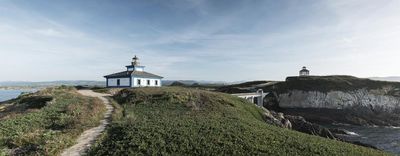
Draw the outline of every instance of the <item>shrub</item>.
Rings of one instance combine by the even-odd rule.
[[[65,148],[73,144],[75,139],[85,130],[98,125],[105,111],[105,107],[99,99],[83,96],[77,93],[75,89],[71,87],[63,86],[56,88],[49,88],[30,95],[22,96],[15,100],[19,103],[33,103],[35,108],[41,108],[36,111],[23,113],[15,115],[0,121],[0,153],[7,153],[11,155],[56,155]],[[42,105],[46,103],[44,107],[37,107],[35,106]],[[54,99],[50,102],[47,102],[49,99]]]
[[[192,89],[188,89],[177,87],[164,87],[162,88],[150,88],[128,89],[123,90],[113,97],[121,104],[123,110],[123,117],[113,122],[101,139],[90,151],[87,155],[308,155],[386,155],[386,153],[349,144],[276,127],[265,123],[262,116],[263,110],[243,99],[224,94]]]

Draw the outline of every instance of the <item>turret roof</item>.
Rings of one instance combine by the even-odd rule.
[[[163,78],[163,77],[150,73],[143,71],[123,71],[121,72],[120,72],[104,76],[106,78],[110,78],[127,77],[133,76],[135,77],[152,78]]]

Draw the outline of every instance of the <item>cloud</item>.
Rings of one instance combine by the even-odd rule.
[[[82,4],[68,5],[75,6],[74,13],[63,13],[48,11],[40,11],[27,5],[20,5],[12,3],[6,7],[0,7],[0,54],[5,61],[0,62],[0,66],[10,66],[14,69],[5,69],[6,76],[0,78],[6,80],[14,79],[23,80],[86,79],[102,79],[102,75],[123,70],[123,66],[129,63],[131,56],[138,54],[149,71],[160,74],[170,79],[238,80],[249,79],[283,79],[288,75],[297,74],[298,68],[304,65],[309,66],[315,74],[349,74],[368,77],[371,68],[377,71],[370,75],[400,75],[395,67],[400,66],[397,62],[400,38],[399,1],[379,1],[341,0],[316,2],[304,1],[277,2],[273,1],[248,1],[225,3],[203,0],[199,1],[187,0],[185,1],[169,1],[143,2],[142,8],[132,4],[120,5],[116,3],[109,3],[89,9]],[[112,12],[112,17],[105,10]]]
[[[42,29],[36,30],[36,34],[37,33],[41,35],[49,36],[54,37],[64,37],[62,36],[66,35],[61,32],[54,29],[48,28],[46,29]]]

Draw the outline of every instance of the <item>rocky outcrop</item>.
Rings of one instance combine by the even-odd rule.
[[[363,106],[382,111],[391,112],[395,111],[400,108],[400,98],[398,97],[387,95],[387,91],[383,90],[373,90],[369,91],[366,89],[358,89],[360,90],[346,92],[342,91],[331,91],[326,93],[317,91],[307,91],[295,90],[279,95],[279,106],[285,108],[321,108],[338,109],[342,109],[351,108],[357,106]]]
[[[315,135],[323,137],[332,139],[336,139],[335,137],[330,130],[321,126],[317,124],[314,124],[305,120],[304,118],[300,116],[295,116],[288,115],[284,116],[290,121],[292,125],[292,129],[296,130],[297,131],[313,135]]]
[[[284,117],[283,113],[277,113],[273,111],[270,111],[264,108],[263,107],[264,113],[265,114],[263,114],[265,122],[270,123],[268,124],[274,125],[280,127],[291,129],[292,129],[292,126],[290,121]]]
[[[264,112],[263,116],[266,123],[280,127],[294,130],[300,132],[308,134],[336,140],[351,143],[357,145],[375,149],[379,149],[378,148],[372,145],[367,144],[355,141],[349,141],[345,140],[342,138],[338,137],[338,135],[351,135],[349,131],[342,129],[329,129],[317,124],[312,123],[307,121],[302,117],[300,116],[284,115],[283,113],[279,113],[272,111],[266,110],[268,109],[263,108]]]
[[[372,125],[395,126],[400,126],[400,99],[397,95],[398,89],[388,87],[374,90],[361,89],[353,91],[331,91],[327,92],[294,90],[279,95],[279,107],[284,108],[283,112],[286,114],[302,116],[308,120],[315,122],[327,124],[334,123],[346,123],[358,125]]]
[[[268,123],[277,126],[285,128],[290,129],[309,134],[314,135],[332,139],[336,139],[334,135],[329,131],[329,129],[323,127],[317,124],[314,124],[305,120],[303,117],[299,116],[284,115],[283,113],[278,113],[264,109],[264,120]]]

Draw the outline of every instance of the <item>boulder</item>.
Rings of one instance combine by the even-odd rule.
[[[285,118],[289,120],[291,124],[292,129],[297,131],[313,135],[315,135],[323,137],[332,139],[336,139],[336,137],[328,129],[317,124],[314,124],[305,120],[303,117],[299,116],[297,116],[285,115]]]

